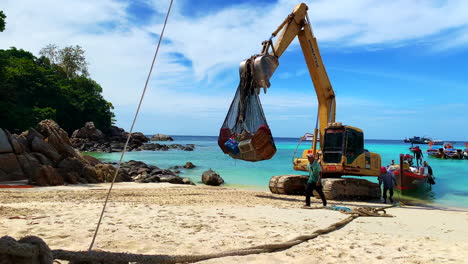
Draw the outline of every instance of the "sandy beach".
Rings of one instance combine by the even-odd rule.
[[[219,252],[269,243],[283,242],[300,235],[306,235],[344,219],[349,216],[336,211],[324,209],[308,210],[302,209],[303,197],[275,195],[271,193],[218,187],[157,184],[117,183],[114,187],[94,248],[109,251],[152,254],[202,254]],[[405,206],[388,209],[387,213],[396,217],[361,217],[335,232],[323,235],[283,251],[253,255],[229,257],[207,260],[199,263],[403,263],[468,263],[468,211]],[[36,235],[45,240],[52,249],[85,250],[89,247],[109,184],[97,184],[24,189],[0,189],[0,236],[8,235],[18,239],[27,235]],[[345,206],[352,208],[358,206],[381,206],[381,204],[330,201],[331,205]],[[313,200],[314,205],[319,205],[318,200]]]

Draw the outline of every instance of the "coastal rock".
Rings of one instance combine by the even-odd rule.
[[[86,122],[84,126],[84,127],[74,131],[72,134],[72,138],[85,138],[93,140],[97,140],[102,139],[105,137],[103,133],[98,129],[95,126],[93,122]]]
[[[64,184],[64,180],[58,173],[56,169],[51,166],[47,165],[42,165],[39,170],[39,172],[36,179],[33,179],[33,181],[36,185],[43,186],[51,186],[62,185]]]
[[[21,155],[17,155],[17,158],[20,165],[25,176],[24,178],[26,178],[29,180],[29,184],[33,184],[33,180],[37,178],[38,176],[39,170],[41,166],[41,162],[37,160],[33,154],[29,153],[25,153]]]
[[[184,182],[182,178],[178,176],[172,175],[161,175],[160,177],[159,175],[160,181],[161,182],[166,182],[176,184],[184,184]]]
[[[30,154],[32,155],[41,163],[39,164],[46,165],[52,165],[52,162],[44,155],[40,153],[35,152]]]
[[[29,130],[22,133],[19,135],[25,138],[30,146],[31,145],[33,140],[36,138],[44,139],[44,136],[37,131],[33,128],[30,128]]]
[[[32,139],[31,146],[32,151],[42,153],[54,163],[56,163],[60,160],[60,156],[55,149],[48,144],[42,139],[38,137],[34,137],[34,139]]]
[[[64,158],[57,166],[58,172],[62,175],[64,176],[70,173],[74,172],[81,176],[83,169],[85,165],[75,158]]]
[[[27,179],[27,177],[25,176],[16,156],[14,153],[4,153],[0,154],[0,169],[3,173],[1,174],[3,175],[1,181],[19,180],[23,179]]]
[[[24,137],[20,140],[19,140],[17,135],[11,135],[8,130],[5,130],[5,132],[9,140],[12,147],[14,153],[18,155],[22,154],[26,151],[27,147],[27,141]]]
[[[65,182],[72,184],[77,184],[79,183],[80,175],[76,172],[69,172],[65,175],[62,175],[64,179]]]
[[[86,179],[86,182],[90,183],[94,183],[103,182],[103,179],[100,177],[104,177],[103,176],[101,171],[101,175],[98,176],[98,173],[96,168],[92,166],[86,166],[83,168],[82,175],[83,176],[82,178]],[[113,175],[112,176],[113,178]]]
[[[182,179],[184,184],[192,185],[196,185],[190,178],[186,178],[186,177]]]
[[[117,169],[113,166],[110,164],[98,164],[93,168],[95,168],[97,179],[100,182],[112,182],[114,176]],[[115,182],[130,181],[132,180],[129,176],[127,172],[124,170],[119,170],[119,172],[117,176],[116,177]]]
[[[214,171],[210,169],[207,171],[203,172],[202,177],[202,182],[207,185],[218,186],[224,183],[224,181],[219,174]]]
[[[13,134],[12,136],[10,133],[10,143],[11,143],[14,150],[15,154],[20,155],[18,154],[22,154],[25,152],[30,152],[30,148],[26,137],[25,136]]]
[[[13,149],[7,136],[7,135],[4,130],[0,128],[0,153],[9,153],[13,152]]]
[[[98,164],[101,164],[102,162],[96,158],[93,157],[88,155],[83,155],[84,160],[86,160],[90,165],[94,166]]]
[[[186,163],[183,167],[187,169],[192,169],[196,167],[192,162],[186,162]]]
[[[84,127],[74,131],[70,140],[73,147],[81,151],[98,152],[122,152],[125,146],[129,133],[120,128],[113,126],[104,133],[97,129],[92,122],[87,122]],[[140,132],[131,133],[127,148],[127,151],[141,150],[138,148],[150,140]]]
[[[131,139],[133,143],[141,143],[139,142],[144,143],[150,141],[150,139],[146,137],[143,133],[139,132],[135,132],[131,134]]]
[[[151,141],[173,141],[173,138],[169,136],[164,134],[158,134],[160,133],[156,134],[151,137]]]

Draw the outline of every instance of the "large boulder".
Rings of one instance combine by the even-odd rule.
[[[87,122],[84,127],[74,131],[72,135],[72,138],[85,138],[93,140],[99,140],[105,138],[105,136],[100,130],[96,128],[93,122]]]
[[[0,181],[5,181],[18,180],[27,179],[27,176],[25,176],[16,156],[14,153],[1,153],[0,156],[0,169],[3,173],[0,174]]]
[[[142,133],[140,132],[135,132],[131,134],[131,138],[132,142],[137,143],[144,143],[149,141],[151,140]]]
[[[58,153],[55,148],[54,148],[42,139],[38,137],[34,137],[34,139],[32,139],[31,146],[32,151],[41,153],[51,160],[54,164],[60,161],[61,156]]]
[[[97,180],[100,182],[112,182],[114,176],[117,169],[113,166],[110,164],[97,164],[95,167],[96,172],[97,176]],[[119,170],[119,172],[114,182],[131,181],[131,179],[128,174],[125,170]]]
[[[98,164],[101,164],[102,162],[96,158],[88,155],[83,155],[83,157],[90,165],[94,166]]]
[[[186,162],[186,163],[183,167],[187,169],[192,169],[196,167],[192,162]]]
[[[7,135],[4,130],[0,128],[0,153],[9,153],[13,152],[13,149],[11,145]]]
[[[42,164],[41,163],[35,156],[36,153],[30,154],[32,153],[24,153],[22,154],[17,156],[18,161],[22,169],[25,176],[29,181],[30,184],[33,184],[33,181],[38,178],[39,170]]]
[[[212,170],[213,169],[208,169],[210,170],[203,172],[202,177],[202,182],[207,185],[218,186],[224,183],[224,181],[219,174]]]
[[[173,175],[159,175],[159,178],[160,182],[166,182],[174,184],[185,184],[184,181],[181,177]]]
[[[156,134],[151,137],[151,141],[173,141],[173,138],[167,135],[161,134],[157,133],[159,134]]]
[[[64,183],[64,179],[59,174],[56,169],[51,166],[47,165],[42,165],[39,170],[39,172],[37,176],[37,178],[33,179],[33,183],[40,186],[50,186],[63,185]]]
[[[29,150],[27,140],[26,138],[21,136],[15,135],[10,134],[8,130],[5,130],[5,134],[6,133],[15,154],[19,155],[24,153],[25,151]]]

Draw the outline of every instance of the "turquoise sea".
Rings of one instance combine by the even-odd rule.
[[[233,159],[222,153],[217,144],[217,137],[207,136],[172,136],[175,141],[167,143],[190,144],[196,144],[196,149],[191,152],[177,150],[163,151],[153,151],[127,152],[123,160],[139,160],[151,165],[155,165],[161,168],[166,168],[177,165],[182,166],[188,161],[194,163],[197,167],[191,170],[181,169],[181,176],[191,178],[195,183],[200,182],[202,172],[210,168],[218,172],[225,181],[227,186],[238,188],[246,188],[262,190],[268,190],[269,179],[273,176],[287,174],[303,174],[292,169],[292,158],[299,141],[297,138],[274,138],[278,150],[272,160],[256,162],[247,162]],[[436,184],[424,198],[424,202],[437,206],[450,207],[459,207],[468,208],[468,160],[442,160],[425,156],[424,157],[432,167],[436,178]],[[398,163],[400,153],[409,153],[410,144],[405,143],[401,140],[366,140],[365,146],[369,151],[379,153],[382,158],[382,164],[387,165],[393,160]],[[90,153],[94,156],[104,161],[119,161],[121,153]],[[310,147],[311,142],[302,142],[296,155],[301,155],[302,150]],[[455,142],[455,148],[464,148],[463,142]],[[420,145],[424,153],[428,146]],[[377,178],[371,177],[365,178],[377,182]]]

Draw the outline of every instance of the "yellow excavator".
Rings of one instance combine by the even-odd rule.
[[[302,3],[296,6],[294,10],[272,34],[271,38],[263,43],[262,53],[256,57],[254,64],[255,74],[258,86],[262,87],[266,90],[270,86],[269,80],[279,64],[278,60],[297,35],[318,98],[318,108],[317,121],[311,148],[304,150],[301,157],[293,159],[293,166],[295,170],[306,171],[308,162],[307,155],[311,153],[316,154],[320,159],[324,178],[338,178],[344,175],[363,176],[376,176],[380,175],[381,159],[379,154],[370,152],[364,148],[364,135],[361,129],[340,123],[335,121],[335,111],[336,107],[335,94],[323,64],[316,39],[313,33],[307,12],[308,8],[306,4]],[[363,184],[359,181],[341,179],[341,186],[357,185],[352,188],[359,196],[370,192],[365,190],[358,190],[370,185]],[[285,175],[282,180],[280,176],[273,177],[269,184],[272,191],[272,181],[285,183],[284,178],[292,175]],[[278,35],[277,41],[273,44],[273,38]],[[350,192],[349,188],[341,191]],[[276,186],[277,193],[281,188]],[[372,193],[377,196],[375,189]],[[333,196],[340,196],[339,192]],[[316,148],[319,141],[320,147]],[[376,185],[371,185],[374,190]]]

